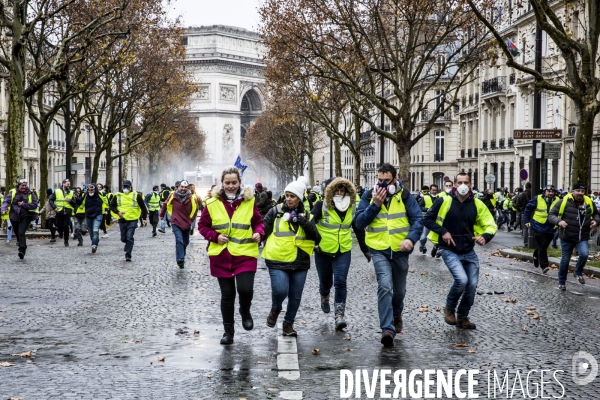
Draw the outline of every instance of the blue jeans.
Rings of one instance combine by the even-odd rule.
[[[121,242],[126,243],[125,250],[125,257],[131,257],[132,250],[134,245],[134,234],[138,224],[137,220],[129,221],[119,222],[120,231],[121,237]]]
[[[91,238],[92,246],[97,246],[99,242],[99,232],[100,226],[103,220],[104,216],[105,215],[101,214],[93,218],[87,217],[85,218],[88,229]]]
[[[319,290],[320,294],[325,296],[329,295],[332,286],[336,287],[334,301],[336,305],[339,304],[345,306],[347,295],[347,278],[350,266],[351,258],[351,252],[349,252],[339,254],[334,257],[316,252],[314,253],[315,263],[319,278]]]
[[[469,253],[463,254],[457,254],[444,248],[441,253],[442,258],[454,278],[454,282],[451,287],[446,300],[446,306],[452,310],[456,310],[457,317],[467,318],[474,301],[479,275],[479,266],[478,257],[473,249]]]
[[[190,239],[190,230],[183,230],[177,226],[173,224],[172,227],[172,231],[175,237],[176,243],[176,262],[185,262],[186,249],[189,243]]]
[[[298,309],[300,305],[303,290],[305,283],[308,270],[279,270],[270,268],[269,273],[271,281],[272,299],[272,308],[278,311],[282,311],[282,304],[286,297],[288,298],[287,309],[284,319],[284,323],[293,324]]]
[[[424,227],[420,239],[420,247],[425,247],[427,242],[427,235],[428,235],[430,231],[429,229]]]
[[[402,315],[406,290],[406,284],[408,269],[408,254],[400,256],[394,259],[388,259],[382,252],[371,250],[372,260],[373,261],[378,283],[378,309],[380,324],[382,332],[388,330],[397,333],[394,328],[393,317]]]
[[[558,238],[559,238],[559,231],[561,230],[557,229],[556,228],[554,236],[552,240],[552,245],[555,246],[556,246]]]
[[[558,284],[565,284],[567,279],[569,263],[574,248],[577,248],[579,255],[576,265],[575,271],[575,275],[580,276],[583,274],[583,270],[588,258],[589,253],[588,250],[588,242],[584,241],[574,242],[561,240],[561,246],[562,254],[559,267],[558,280]]]

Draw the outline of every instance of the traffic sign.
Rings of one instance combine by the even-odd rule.
[[[446,182],[451,181],[450,177],[446,176],[444,176],[443,181]]]
[[[538,143],[534,143],[535,151],[535,159],[542,159],[543,157],[543,150],[544,148],[543,143],[539,142]]]
[[[551,159],[556,160],[561,158],[561,143],[544,143],[544,158],[547,159]]]
[[[514,139],[562,139],[562,129],[555,129],[551,130],[545,129],[515,129],[513,132]]]
[[[490,184],[494,183],[496,180],[496,179],[495,175],[491,174],[487,174],[485,177],[485,181]]]
[[[74,163],[72,164],[71,165],[71,170],[74,171],[79,170],[83,170],[84,168],[84,164],[82,163]],[[54,171],[57,172],[62,172],[66,171],[66,165],[58,165],[60,166],[55,166]]]
[[[519,177],[524,181],[528,179],[528,171],[525,169],[521,169],[519,172]]]

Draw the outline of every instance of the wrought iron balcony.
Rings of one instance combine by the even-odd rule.
[[[499,139],[499,149],[505,149],[505,139],[503,138],[501,139]]]
[[[486,140],[485,139],[482,143],[482,150],[487,151],[488,149],[488,141]]]
[[[491,150],[493,150],[497,149],[496,142],[496,140],[494,139],[490,141],[490,146]]]
[[[472,149],[468,149],[467,154],[468,158],[471,158],[472,156]]]
[[[500,76],[487,80],[482,83],[482,95],[487,95],[495,93],[498,93],[506,91],[506,76]]]
[[[514,146],[514,139],[511,137],[512,138],[508,138],[508,148],[513,148]]]

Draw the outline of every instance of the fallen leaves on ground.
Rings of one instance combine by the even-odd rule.
[[[32,357],[32,350],[29,350],[29,351],[17,354],[11,354],[12,356],[29,357],[29,358]]]
[[[437,306],[436,309],[437,312],[440,312],[441,311],[441,307],[439,306]]]
[[[428,306],[424,305],[420,307],[419,312],[425,313],[423,312],[429,312]]]
[[[533,313],[533,311],[527,310],[525,311],[527,315],[529,315]]]
[[[469,349],[468,352],[469,353],[473,353],[473,354],[477,353],[477,351],[473,349]]]
[[[485,276],[489,276],[490,274],[489,273],[485,273]]]
[[[313,349],[311,353],[314,355],[318,355],[320,352],[320,350],[315,348],[316,349]]]
[[[516,298],[512,298],[511,301],[511,303],[517,303],[517,299]]]
[[[509,303],[510,302],[510,298],[508,297],[504,299],[504,303],[505,302]]]
[[[165,356],[158,356],[158,361],[163,362],[165,361]]]
[[[342,348],[343,351],[353,351],[356,349],[350,348]]]
[[[15,365],[8,362],[0,362],[0,367],[8,367],[13,366]]]
[[[421,272],[420,275],[425,276],[423,275],[428,275],[429,273],[429,271],[423,271],[425,272]]]
[[[349,340],[347,341],[351,340],[351,336],[346,336],[342,339],[345,340]]]
[[[534,314],[532,317],[532,319],[536,319],[536,320],[540,318],[539,314]]]
[[[532,310],[536,310],[536,306],[532,306],[528,309]]]
[[[195,335],[200,333],[200,331],[198,330],[194,330],[194,332],[193,332]]]
[[[410,273],[414,273],[416,271],[414,270],[409,270]]]
[[[460,343],[456,343],[452,346],[457,347],[468,347],[468,345],[466,344]]]
[[[270,362],[260,361],[256,361],[258,362],[255,362],[255,364],[262,364],[269,365],[273,363]]]
[[[525,325],[522,329],[522,331],[523,331],[527,332],[528,330],[528,329]]]

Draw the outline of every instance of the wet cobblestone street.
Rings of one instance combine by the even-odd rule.
[[[396,337],[394,348],[382,349],[377,309],[377,285],[374,271],[355,245],[349,278],[346,332],[334,332],[333,314],[323,314],[320,309],[316,268],[310,269],[297,321],[297,349],[300,377],[296,381],[278,377],[278,329],[267,328],[265,320],[270,308],[270,280],[263,262],[259,262],[252,311],[256,327],[250,333],[243,330],[237,317],[234,346],[219,346],[222,329],[219,304],[220,294],[216,279],[210,276],[205,241],[197,234],[192,236],[185,269],[180,270],[175,263],[174,240],[170,232],[152,239],[149,228],[137,229],[132,263],[125,263],[117,227],[111,227],[109,239],[101,239],[97,254],[91,254],[87,235],[83,247],[68,247],[42,239],[31,239],[25,260],[18,260],[15,244],[0,244],[0,361],[15,365],[0,368],[0,400],[11,396],[26,399],[104,399],[241,399],[282,398],[284,391],[301,392],[304,399],[340,398],[340,369],[378,369],[479,369],[481,373],[476,392],[488,398],[487,371],[509,372],[511,389],[517,370],[525,387],[525,376],[531,370],[564,370],[557,375],[564,388],[564,398],[593,399],[600,398],[600,376],[586,386],[575,385],[571,376],[573,354],[582,350],[600,359],[600,280],[589,279],[585,286],[576,283],[570,274],[566,292],[558,291],[555,270],[544,276],[529,263],[491,255],[505,243],[519,244],[518,235],[500,232],[490,245],[478,249],[481,265],[478,293],[470,317],[478,329],[470,332],[447,325],[442,321],[445,298],[452,280],[442,260],[414,253],[411,257],[404,316],[404,333]],[[562,388],[547,376],[544,397],[561,396]],[[32,349],[32,357],[19,356]],[[512,398],[525,398],[520,391]]]

